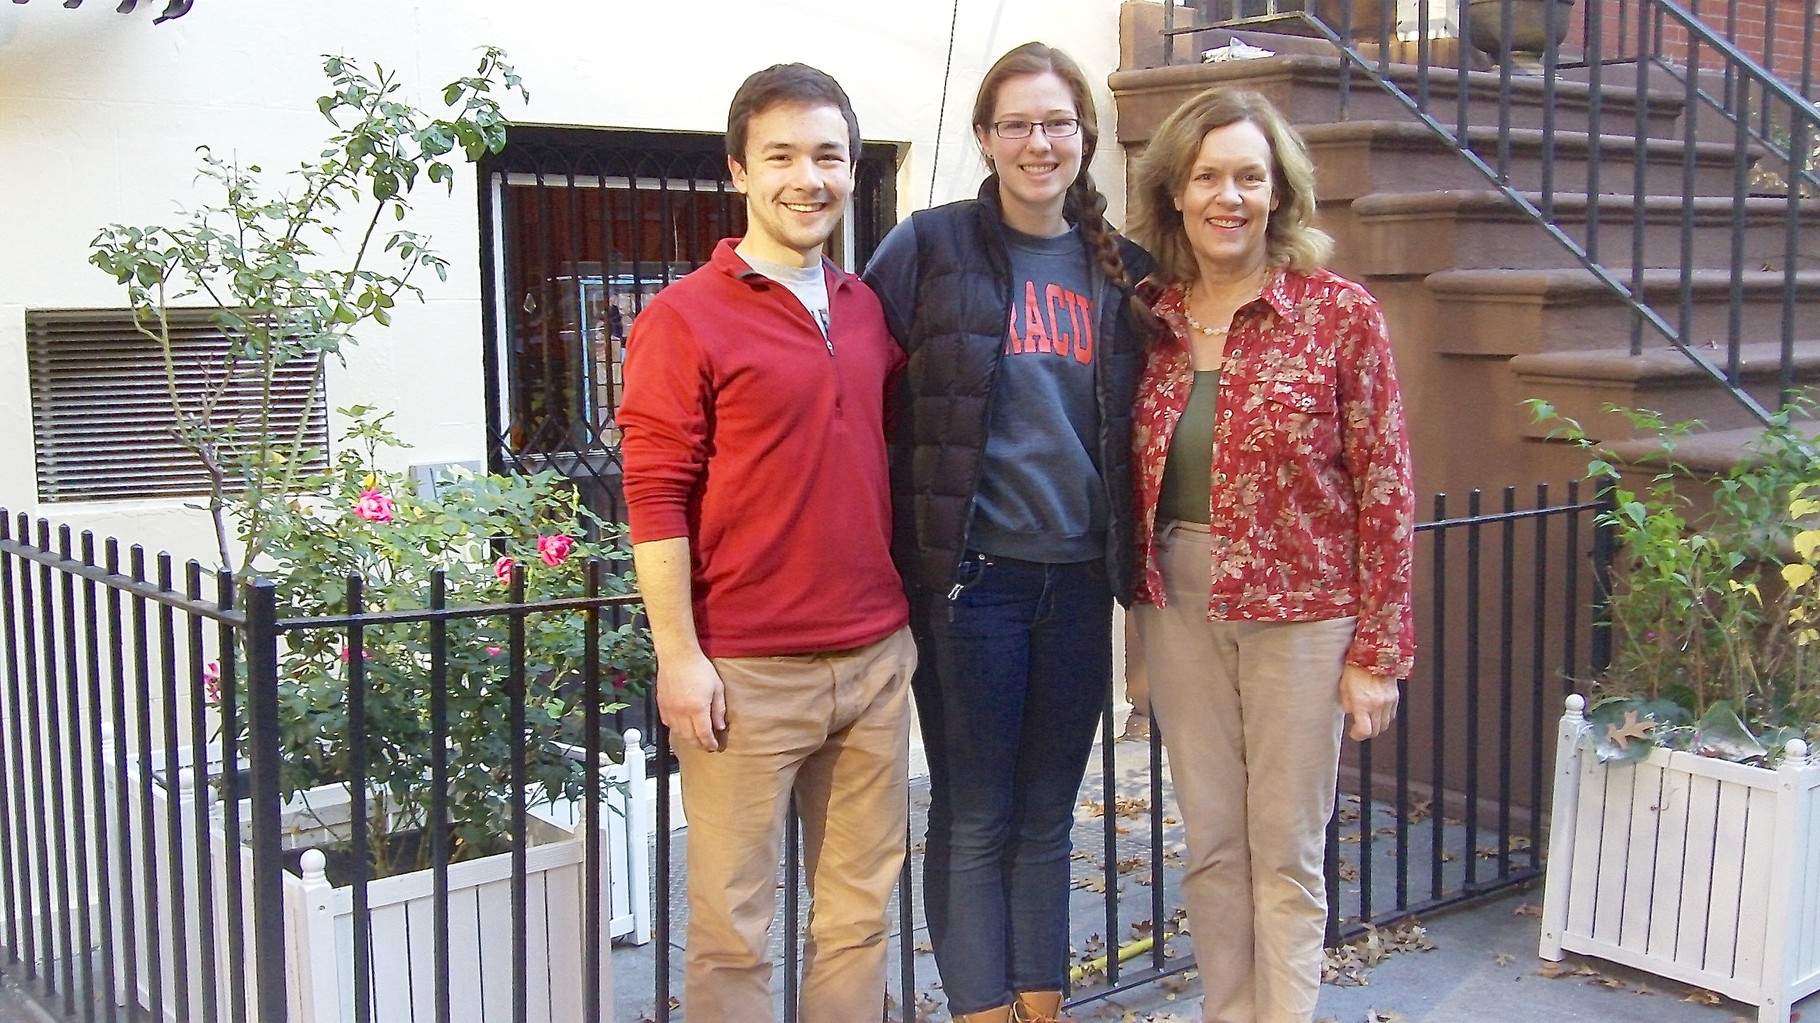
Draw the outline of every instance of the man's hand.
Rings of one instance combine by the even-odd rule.
[[[722,748],[716,733],[726,729],[725,687],[711,660],[701,648],[694,624],[691,594],[691,558],[688,537],[674,537],[633,544],[635,568],[651,631],[657,663],[656,690],[661,719],[671,732],[673,746],[688,742],[710,753]]]
[[[1396,678],[1378,675],[1364,668],[1349,663],[1344,665],[1340,681],[1340,700],[1343,711],[1352,719],[1348,734],[1355,740],[1364,741],[1379,735],[1388,728],[1395,718],[1399,701],[1399,690]]]
[[[682,658],[672,663],[659,658],[656,684],[658,705],[663,723],[670,729],[673,742],[689,742],[708,752],[718,752],[722,747],[717,733],[724,733],[726,726],[725,696],[723,683],[711,660],[698,652],[694,657]]]

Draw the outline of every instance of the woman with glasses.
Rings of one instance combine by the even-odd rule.
[[[977,198],[917,213],[887,235],[866,272],[909,359],[892,438],[897,555],[910,595],[920,663],[913,685],[932,776],[923,890],[930,935],[950,1010],[957,1021],[1055,1020],[1067,983],[1071,829],[1075,801],[1111,676],[1112,601],[1128,602],[1132,587],[1130,419],[1150,316],[1131,288],[1149,270],[1148,256],[1112,231],[1088,169],[1099,134],[1086,77],[1065,53],[1034,42],[1009,52],[988,71],[978,91],[971,124],[989,172]]]

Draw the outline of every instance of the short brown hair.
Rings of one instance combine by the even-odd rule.
[[[858,121],[848,96],[836,80],[824,72],[803,63],[776,64],[749,76],[736,91],[729,109],[726,136],[726,154],[741,166],[745,166],[747,138],[751,119],[778,105],[793,104],[811,107],[831,106],[840,112],[848,127],[849,160],[858,161],[861,143]]]
[[[1199,273],[1175,199],[1181,195],[1207,133],[1245,120],[1259,127],[1270,145],[1273,192],[1278,204],[1269,217],[1266,233],[1268,263],[1305,272],[1322,266],[1332,254],[1333,238],[1312,225],[1315,203],[1313,163],[1299,134],[1267,99],[1255,91],[1215,86],[1182,103],[1156,130],[1134,170],[1128,233],[1155,257],[1158,275],[1172,283],[1189,283]]]

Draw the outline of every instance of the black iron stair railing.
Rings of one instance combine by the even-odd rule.
[[[1324,39],[1340,52],[1339,101],[1342,118],[1354,107],[1354,76],[1364,79],[1446,143],[1631,313],[1630,354],[1642,354],[1653,335],[1680,352],[1757,420],[1766,422],[1795,392],[1796,350],[1803,341],[1820,343],[1820,328],[1801,338],[1803,303],[1820,301],[1820,272],[1803,272],[1816,255],[1801,246],[1803,218],[1820,220],[1820,175],[1813,164],[1820,137],[1820,110],[1805,94],[1813,90],[1815,18],[1802,19],[1799,89],[1776,75],[1693,9],[1669,0],[1584,2],[1578,55],[1550,40],[1530,74],[1518,68],[1509,42],[1519,11],[1511,0],[1498,4],[1502,45],[1489,55],[1497,71],[1473,70],[1472,53],[1461,39],[1451,68],[1436,62],[1455,43],[1434,30],[1432,15],[1452,11],[1455,25],[1468,26],[1475,2],[1417,3],[1414,30],[1398,30],[1395,0],[1370,3],[1304,4],[1314,10],[1257,12],[1231,3],[1201,4],[1202,11],[1233,16],[1221,21],[1178,26],[1173,3],[1163,4],[1166,59],[1172,59],[1177,39],[1213,28],[1281,32]],[[1696,283],[1720,268],[1704,265],[1696,253],[1694,217],[1682,218],[1675,252],[1647,238],[1647,157],[1639,156],[1629,181],[1601,181],[1601,149],[1616,144],[1620,132],[1647,139],[1664,112],[1676,112],[1684,200],[1702,195],[1695,185],[1697,144],[1729,141],[1732,148],[1732,213],[1724,267],[1726,312],[1724,332],[1695,326]],[[1746,335],[1747,294],[1779,282],[1780,313],[1775,397],[1767,404],[1745,386],[1745,345],[1771,339]],[[1520,99],[1541,105],[1541,182],[1533,192],[1511,183],[1513,104]],[[1561,99],[1584,100],[1585,178],[1567,181],[1554,162]],[[1758,223],[1747,246],[1749,198],[1781,200],[1778,258],[1762,259],[1764,225]],[[1627,200],[1631,204],[1629,245],[1601,247],[1601,218]],[[1585,225],[1577,236],[1555,216],[1558,198],[1584,207]],[[1487,93],[1495,95],[1497,142],[1488,144],[1479,125],[1491,119]],[[1722,3],[1724,24],[1737,28],[1739,4]],[[1357,39],[1354,20],[1371,21],[1374,32]],[[1619,95],[1631,101],[1631,111],[1609,110]],[[1672,271],[1677,287],[1661,287],[1662,270]],[[1770,3],[1771,40],[1777,18]]]

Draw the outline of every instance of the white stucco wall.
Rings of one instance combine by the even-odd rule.
[[[42,505],[36,499],[23,335],[26,309],[121,307],[125,294],[86,260],[88,243],[103,224],[175,222],[177,207],[213,200],[195,176],[197,145],[275,170],[310,156],[328,132],[312,101],[327,90],[318,55],[333,51],[398,71],[423,106],[439,105],[434,89],[472,69],[480,45],[502,45],[532,91],[530,104],[507,106],[514,120],[534,123],[720,132],[728,99],[745,74],[772,63],[802,59],[835,75],[852,95],[866,139],[909,144],[899,193],[903,213],[929,203],[938,140],[934,202],[972,195],[984,171],[966,124],[975,88],[990,62],[1010,47],[1036,37],[1072,52],[1095,83],[1104,139],[1113,137],[1112,102],[1103,82],[1117,60],[1117,0],[961,0],[941,138],[936,131],[954,5],[948,0],[832,4],[787,0],[699,0],[690,4],[596,0],[317,0],[302,3],[201,0],[181,19],[153,27],[156,3],[124,17],[100,0],[71,11],[51,0],[0,4],[0,505],[191,557],[213,549],[205,522],[178,501]],[[400,309],[391,330],[372,330],[328,384],[333,407],[360,401],[396,411],[412,463],[485,458],[476,186],[470,170],[449,195],[420,191],[411,227],[431,235],[453,271],[446,286],[429,279],[426,304]],[[1106,142],[1094,167],[1102,183],[1124,180],[1118,147]],[[1123,195],[1109,192],[1115,224],[1122,214]]]

